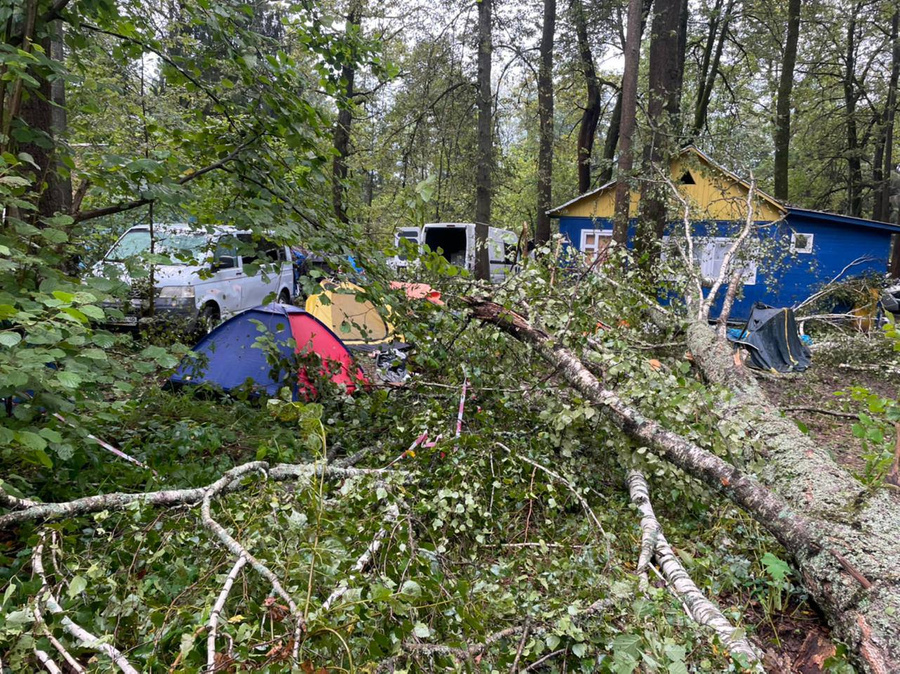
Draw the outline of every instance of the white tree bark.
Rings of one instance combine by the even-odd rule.
[[[852,646],[863,670],[872,674],[900,673],[900,573],[900,537],[900,506],[890,494],[870,491],[835,464],[825,449],[800,432],[795,423],[779,414],[748,374],[735,366],[731,347],[717,340],[715,332],[703,321],[696,321],[688,328],[688,343],[695,360],[712,381],[733,393],[714,413],[730,418],[744,418],[752,428],[753,444],[745,449],[751,453],[762,447],[763,468],[759,477],[752,476],[650,419],[601,384],[575,354],[519,315],[492,302],[465,298],[476,318],[493,324],[536,348],[568,382],[603,411],[613,424],[634,439],[743,508],[784,546],[796,561],[801,580],[841,637]]]
[[[643,475],[637,471],[630,471],[627,480],[631,499],[641,513],[642,542],[639,569],[645,568],[649,561],[647,550],[653,550],[648,554],[655,555],[660,565],[664,577],[675,593],[683,603],[690,617],[699,624],[711,628],[732,653],[743,655],[753,667],[754,671],[762,673],[761,654],[746,638],[737,634],[738,630],[729,622],[714,603],[706,598],[689,576],[670,546],[655,515],[649,495],[649,487]]]
[[[35,655],[44,667],[52,674],[62,674],[61,670],[46,652],[35,647],[34,650]]]
[[[110,644],[103,641],[72,621],[65,613],[49,585],[43,565],[43,550],[46,536],[42,534],[40,540],[32,555],[32,566],[42,583],[41,593],[38,598],[38,602],[43,602],[47,609],[53,614],[59,617],[63,629],[76,639],[85,647],[99,651],[111,659],[118,668],[126,674],[138,674],[137,670],[132,666],[122,652]]]
[[[219,619],[224,608],[227,598],[238,575],[247,562],[247,558],[243,556],[239,556],[226,578],[226,580],[211,611],[208,623],[207,648],[207,671],[211,672],[215,671],[216,639]]]
[[[194,505],[202,501],[207,490],[219,482],[209,486],[187,489],[165,490],[142,493],[111,493],[87,497],[67,502],[40,504],[33,502],[29,505],[17,505],[17,509],[0,517],[0,530],[29,521],[46,521],[73,517],[107,510],[120,511],[135,503],[157,507],[167,507],[183,505]],[[296,479],[308,479],[323,474],[327,477],[341,479],[369,476],[383,478],[405,474],[399,471],[387,471],[379,469],[363,469],[317,464],[278,464],[273,466],[261,460],[236,467],[226,472],[220,480],[226,480],[227,485],[220,490],[224,493],[235,492],[243,487],[234,477],[255,471],[266,473],[269,480],[284,481]],[[6,505],[10,496],[0,501],[0,505]]]

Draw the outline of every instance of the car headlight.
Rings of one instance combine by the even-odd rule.
[[[193,299],[195,296],[195,288],[191,285],[186,286],[165,286],[160,288],[158,296],[162,299]]]

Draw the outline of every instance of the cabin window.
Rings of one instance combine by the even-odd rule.
[[[791,239],[791,252],[801,254],[811,254],[813,250],[814,235],[810,233],[804,233],[792,232]]]
[[[690,171],[685,171],[680,180],[680,184],[687,185],[694,185],[696,184],[695,180]]]
[[[716,237],[716,238],[695,244],[695,253],[703,278],[714,280],[718,278],[726,255],[734,243],[736,239],[724,237]],[[746,260],[742,270],[742,277],[744,285],[756,285],[757,268],[756,261]]]
[[[609,253],[609,249],[612,239],[612,230],[583,230],[581,233],[581,244],[580,249],[585,255],[585,259],[588,264],[592,264],[595,262],[602,263],[607,260]]]

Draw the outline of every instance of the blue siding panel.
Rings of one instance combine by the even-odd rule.
[[[791,306],[804,300],[839,274],[844,267],[857,259],[867,257],[872,258],[854,266],[845,274],[845,278],[869,274],[884,274],[887,268],[893,227],[865,227],[843,221],[841,216],[810,211],[791,211],[784,222],[777,226],[772,226],[764,235],[768,237],[783,237],[786,255],[791,231],[814,235],[812,253],[786,257],[781,263],[759,264],[757,271],[757,284],[743,287],[742,297],[736,301],[731,316],[736,320],[746,320],[755,302],[781,307]],[[563,216],[559,218],[559,233],[576,248],[580,246],[581,232],[586,229],[612,230],[612,221],[606,218],[598,219]],[[702,237],[705,227],[696,225],[697,234]],[[634,221],[629,232],[629,246],[633,238]],[[714,307],[712,315],[719,311]]]

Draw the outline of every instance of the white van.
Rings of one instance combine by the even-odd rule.
[[[194,327],[207,330],[221,321],[250,308],[260,305],[269,297],[283,303],[291,303],[294,279],[290,248],[255,237],[252,233],[225,226],[216,226],[206,231],[183,224],[159,224],[154,227],[154,253],[167,255],[171,263],[154,266],[154,314],[160,317],[177,317],[185,320]],[[151,239],[149,225],[138,225],[127,230],[94,268],[95,274],[108,276],[111,270],[122,280],[130,283],[123,261],[149,252]],[[141,291],[140,282],[133,284],[130,304],[111,305],[126,313],[124,319],[114,320],[114,324],[135,326],[148,314],[149,300],[146,289]]]
[[[395,234],[395,243],[399,246],[401,237],[419,244],[420,248],[425,245],[432,251],[436,252],[440,249],[443,257],[452,264],[474,273],[476,244],[475,227],[474,223],[428,223],[420,231],[416,228],[403,228]],[[488,235],[488,250],[490,262],[490,277],[493,282],[501,282],[514,268],[518,236],[512,231],[489,226]],[[394,262],[397,267],[405,267],[408,263],[398,255]]]

